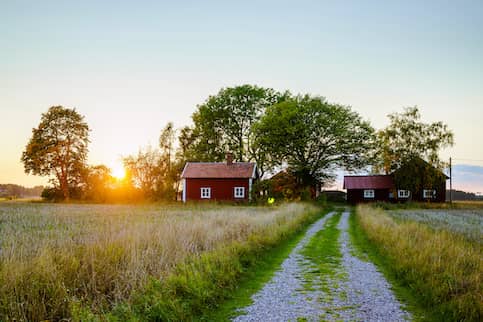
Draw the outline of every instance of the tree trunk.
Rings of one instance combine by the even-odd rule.
[[[69,188],[68,182],[67,169],[62,168],[61,171],[61,177],[59,178],[59,182],[61,190],[63,194],[64,198],[65,201],[69,201],[70,197]]]
[[[67,178],[63,178],[63,180],[61,184],[61,190],[62,190],[65,201],[69,201],[70,199],[70,194],[68,185]]]

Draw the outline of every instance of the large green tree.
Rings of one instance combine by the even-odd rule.
[[[274,166],[280,166],[287,165],[289,170],[297,177],[302,186],[311,186],[328,182],[334,178],[334,171],[339,168],[350,170],[362,168],[368,164],[373,142],[373,129],[367,121],[362,120],[360,116],[349,107],[328,103],[324,98],[305,95],[296,97],[277,104],[268,108],[265,115],[255,127],[257,145],[262,146],[270,156]]]
[[[24,165],[25,173],[44,176],[53,176],[51,182],[54,186],[62,191],[63,196],[67,201],[70,197],[70,189],[74,188],[80,183],[82,172],[86,165],[89,139],[88,138],[89,128],[83,117],[74,109],[67,108],[60,106],[52,106],[46,113],[42,114],[40,124],[32,130],[32,136],[23,153],[21,159]]]
[[[439,158],[439,151],[445,147],[452,146],[454,142],[454,137],[452,131],[448,129],[447,125],[441,122],[427,123],[422,122],[420,113],[418,107],[409,107],[404,109],[404,113],[395,113],[388,115],[390,122],[388,126],[377,133],[377,147],[376,154],[374,158],[375,163],[374,172],[382,172],[389,173],[399,168],[404,164],[416,158],[421,158],[437,168],[442,168],[443,164]]]
[[[190,130],[186,128],[182,133],[182,144],[189,142],[190,146],[187,151],[187,158],[199,161],[223,161],[227,151],[232,152],[235,160],[240,161],[256,161],[260,169],[263,170],[263,152],[256,148],[253,143],[256,139],[253,130],[253,126],[265,112],[266,108],[287,98],[290,93],[279,93],[272,89],[249,85],[239,86],[221,89],[217,95],[211,96],[202,104],[198,108],[192,117],[195,126]]]

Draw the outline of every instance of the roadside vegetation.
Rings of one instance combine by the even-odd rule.
[[[257,258],[298,233],[320,216],[320,209],[308,205],[292,204],[269,208],[256,207],[196,206],[183,207],[151,205],[128,206],[124,205],[60,205],[13,203],[2,203],[0,209],[0,320],[59,320],[65,318],[76,320],[188,320],[214,309],[237,288],[237,283],[247,270],[257,264]]]
[[[357,207],[355,221],[379,258],[385,269],[390,274],[395,277],[400,285],[411,293],[410,297],[414,297],[420,306],[427,312],[424,320],[465,321],[480,321],[483,314],[483,306],[481,301],[483,294],[483,288],[482,277],[483,267],[482,263],[483,253],[480,243],[473,242],[461,234],[440,227],[432,228],[433,221],[418,222],[414,220],[397,220],[380,208],[365,205]]]

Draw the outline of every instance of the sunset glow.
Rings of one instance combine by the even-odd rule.
[[[119,180],[120,180],[124,179],[126,174],[124,166],[119,162],[119,163],[114,165],[110,167],[111,169],[111,175],[115,178]]]
[[[251,84],[283,91],[324,96],[330,102],[349,105],[378,130],[388,125],[387,115],[408,106],[419,106],[425,122],[443,121],[455,133],[455,145],[441,151],[440,157],[447,162],[451,156],[455,163],[483,167],[483,148],[474,139],[483,137],[483,117],[482,72],[483,42],[481,38],[483,1],[446,2],[434,1],[398,1],[382,4],[376,1],[327,3],[318,1],[308,1],[280,3],[276,1],[255,2],[257,10],[246,3],[233,3],[222,6],[215,2],[172,2],[156,1],[143,4],[124,2],[114,5],[108,1],[91,1],[69,2],[55,0],[44,2],[5,1],[0,12],[1,59],[0,64],[0,135],[1,139],[0,183],[13,183],[29,186],[49,184],[49,177],[25,174],[20,158],[34,127],[38,126],[41,115],[53,104],[77,109],[90,127],[88,165],[108,165],[115,177],[122,178],[125,174],[117,158],[136,154],[141,147],[157,146],[161,129],[171,120],[176,128],[192,125],[192,115],[200,104],[224,87]],[[483,190],[479,181],[474,191]],[[455,178],[455,185],[466,184]],[[281,50],[280,43],[291,44]]]

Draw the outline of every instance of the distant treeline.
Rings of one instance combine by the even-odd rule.
[[[483,196],[481,195],[476,195],[475,193],[460,191],[462,190],[452,190],[452,199],[455,200],[479,200],[483,201]],[[446,200],[450,200],[450,190],[446,190]]]
[[[14,184],[0,184],[0,198],[11,198],[34,197],[40,197],[43,190],[44,190],[44,186],[37,186],[30,188]]]
[[[355,172],[371,166],[375,173],[390,173],[413,160],[415,156],[430,162],[435,167],[442,168],[443,164],[438,157],[439,149],[453,145],[453,134],[443,122],[423,123],[417,107],[406,107],[403,112],[388,115],[390,123],[386,128],[376,131],[371,124],[349,106],[329,102],[323,97],[316,95],[298,94],[245,84],[239,86],[224,88],[198,105],[191,118],[193,124],[177,129],[171,121],[161,130],[158,145],[141,148],[138,153],[121,157],[126,175],[122,178],[113,177],[112,169],[102,164],[92,165],[88,163],[89,126],[82,115],[74,109],[61,106],[51,106],[47,112],[42,114],[38,127],[32,129],[32,135],[23,152],[21,159],[27,174],[49,177],[51,185],[41,195],[44,199],[57,201],[73,199],[104,203],[115,202],[174,200],[179,199],[182,170],[187,162],[224,162],[228,151],[235,162],[255,162],[261,179],[266,175],[284,169],[285,175],[277,179],[282,185],[274,185],[269,182],[259,183],[260,193],[252,196],[280,196],[289,200],[295,199],[316,198],[319,187],[332,183],[336,178],[336,170]]]

